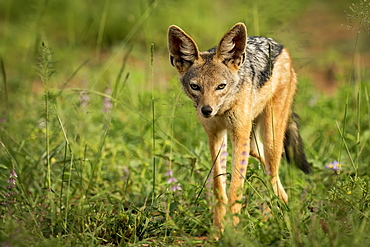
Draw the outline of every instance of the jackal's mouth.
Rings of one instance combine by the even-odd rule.
[[[204,115],[202,114],[201,116],[208,119],[214,117],[214,115]]]

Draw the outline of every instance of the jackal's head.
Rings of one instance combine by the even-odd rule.
[[[194,40],[179,27],[173,25],[169,27],[168,34],[168,45],[171,63],[178,71],[180,75],[179,78],[185,92],[193,101],[198,113],[202,116],[207,118],[222,114],[229,109],[237,90],[239,80],[238,71],[245,59],[245,51],[246,47],[247,33],[245,25],[241,23],[236,23],[224,36],[219,43],[217,47],[205,52],[200,52]]]

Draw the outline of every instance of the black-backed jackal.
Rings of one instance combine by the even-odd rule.
[[[309,174],[310,168],[303,150],[302,142],[292,107],[297,81],[289,53],[284,47],[272,39],[263,37],[247,37],[247,31],[244,23],[236,23],[224,36],[216,47],[204,52],[200,52],[195,42],[190,36],[177,26],[170,26],[168,32],[168,45],[171,64],[179,71],[179,79],[186,94],[194,103],[198,118],[207,133],[213,165],[214,193],[216,200],[214,215],[214,226],[222,232],[224,225],[224,218],[227,211],[233,215],[233,223],[237,224],[240,220],[236,214],[240,212],[243,188],[249,155],[256,157],[263,163],[266,174],[269,176],[274,193],[284,202],[288,202],[288,197],[280,181],[279,174],[279,167],[284,147],[288,160],[293,162],[305,172]],[[228,195],[226,191],[226,158],[224,154],[227,153],[227,131],[232,143],[232,176]],[[259,131],[263,146],[257,143],[251,128]]]

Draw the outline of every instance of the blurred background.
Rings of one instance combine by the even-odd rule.
[[[94,77],[102,85],[102,80],[109,81],[109,74],[120,66],[123,55],[130,51],[127,64],[128,70],[140,77],[142,83],[148,83],[143,73],[150,71],[151,44],[154,44],[154,70],[155,86],[165,89],[170,79],[177,74],[168,63],[166,32],[169,25],[176,24],[188,32],[197,42],[202,51],[213,47],[230,27],[237,22],[244,22],[248,29],[248,35],[265,36],[271,37],[283,44],[290,50],[299,76],[306,76],[321,90],[331,94],[340,83],[349,81],[348,70],[354,61],[357,68],[368,68],[370,64],[369,56],[370,48],[369,36],[365,29],[369,29],[369,23],[362,23],[360,28],[361,14],[361,1],[335,0],[313,0],[309,1],[291,0],[286,1],[265,0],[261,1],[241,0],[223,1],[139,0],[135,1],[125,0],[113,0],[97,1],[91,0],[71,1],[2,0],[0,4],[0,53],[7,76],[9,95],[19,90],[30,90],[36,94],[41,91],[36,78],[30,76],[36,73],[30,64],[34,63],[36,53],[43,42],[53,51],[58,81],[62,81],[85,61],[88,61],[68,86],[76,86]],[[355,48],[357,31],[361,30],[361,34]],[[90,72],[99,73],[98,77],[92,76]],[[353,73],[366,73],[364,69]]]

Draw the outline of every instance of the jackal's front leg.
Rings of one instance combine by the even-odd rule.
[[[227,146],[227,138],[226,131],[220,131],[218,134],[213,133],[209,135],[209,144],[213,165],[213,179],[214,193],[216,204],[214,210],[214,214],[213,223],[215,228],[222,231],[224,227],[224,219],[226,212],[226,207],[228,200],[226,192],[226,168]]]
[[[239,223],[239,217],[236,215],[240,212],[242,205],[243,187],[248,163],[250,147],[250,139],[251,125],[251,121],[247,121],[247,123],[242,126],[235,127],[232,133],[232,146],[233,150],[232,159],[232,178],[230,186],[229,199],[230,212],[233,216],[233,224],[235,225]]]

